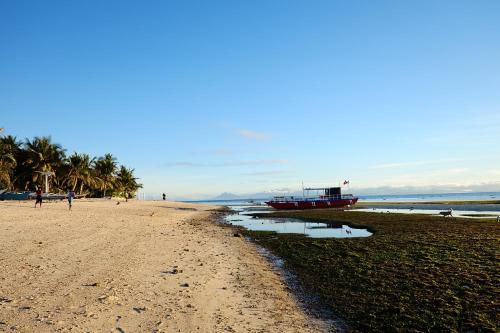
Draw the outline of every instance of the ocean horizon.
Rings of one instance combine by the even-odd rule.
[[[495,200],[500,200],[500,192],[469,192],[465,193],[434,193],[400,194],[374,195],[359,195],[359,202],[368,202],[372,201],[377,202],[416,202],[439,201],[472,201]],[[252,197],[233,199],[220,199],[198,200],[182,200],[182,202],[199,203],[229,203],[232,205],[243,204],[247,204],[251,201],[259,201],[261,202],[272,198],[272,196],[264,197],[256,198]]]

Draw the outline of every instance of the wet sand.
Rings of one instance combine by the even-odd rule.
[[[320,323],[309,321],[278,275],[252,244],[241,237],[234,237],[232,230],[215,225],[208,206],[165,202],[122,202],[118,205],[113,201],[77,201],[70,213],[65,202],[45,203],[42,209],[33,209],[33,202],[0,202],[0,331],[35,332],[291,332],[319,332],[324,330]]]

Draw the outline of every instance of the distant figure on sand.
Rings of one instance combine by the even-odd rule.
[[[41,208],[42,202],[42,191],[41,187],[38,187],[36,191],[36,196],[35,209],[38,203],[40,208]]]
[[[70,189],[67,194],[67,198],[69,206],[69,210],[73,209],[72,208],[72,200],[76,197],[74,191]]]
[[[164,202],[166,199],[166,194],[164,193],[162,194],[163,200]]]
[[[450,216],[448,217],[453,217],[453,209],[451,208],[447,211],[445,211],[439,212],[439,214],[445,217]]]

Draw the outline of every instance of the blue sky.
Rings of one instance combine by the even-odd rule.
[[[446,1],[45,1],[0,1],[0,128],[20,138],[47,135],[71,151],[85,152],[98,156],[111,151],[123,164],[135,168],[148,194],[165,193],[172,197],[200,198],[225,192],[248,193],[299,187],[301,181],[311,185],[332,185],[349,178],[353,192],[362,188],[417,186],[496,186],[500,190],[500,1]]]

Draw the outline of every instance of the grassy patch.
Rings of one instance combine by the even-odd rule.
[[[348,321],[353,329],[363,331],[497,331],[499,307],[497,255],[500,232],[496,222],[489,220],[470,220],[436,217],[426,215],[386,214],[359,212],[343,212],[327,210],[272,213],[273,217],[289,217],[348,224],[354,227],[365,227],[374,232],[373,236],[368,238],[322,239],[307,238],[300,235],[281,234],[244,231],[284,260],[288,268],[296,274],[304,287],[322,298],[323,302]]]

